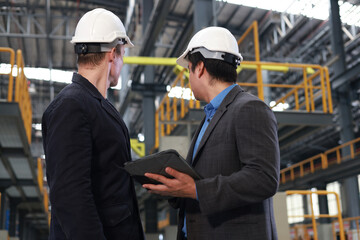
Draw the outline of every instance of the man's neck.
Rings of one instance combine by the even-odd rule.
[[[95,86],[104,98],[107,98],[108,80],[108,71],[104,70],[104,68],[96,67],[83,66],[79,66],[78,73],[88,80],[91,83]]]
[[[213,99],[220,93],[225,89],[233,84],[234,83],[227,82],[223,82],[217,81],[212,84],[213,85],[208,85],[207,98],[204,100],[208,103],[210,103],[212,99]]]

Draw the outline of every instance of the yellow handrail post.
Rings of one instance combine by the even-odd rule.
[[[310,200],[311,212],[311,216],[313,227],[314,236],[314,240],[317,240],[318,238],[317,233],[316,220],[315,218],[313,205],[312,194],[308,194],[310,195]]]
[[[305,102],[306,109],[309,113],[310,108],[309,110],[309,101],[308,90],[307,75],[306,69],[304,67],[303,72],[304,82],[304,86]]]
[[[325,81],[324,76],[325,78],[324,73],[325,69],[321,69],[320,75],[321,87],[322,97],[323,111],[325,114],[328,110],[327,109],[326,94]]]
[[[344,232],[343,221],[341,212],[340,201],[339,197],[337,193],[334,193],[336,197],[337,206],[338,214],[339,224],[340,236],[340,240],[345,240],[345,236]]]
[[[159,146],[159,112],[158,109],[155,113],[155,144],[154,148],[158,148]]]
[[[299,89],[295,88],[294,96],[295,100],[295,109],[298,110],[299,110],[299,101],[298,90]]]
[[[165,136],[164,123],[163,124],[164,118],[164,107],[162,104],[160,107],[160,112],[161,128],[161,136]]]
[[[326,155],[322,153],[319,155],[321,155],[322,169],[326,169],[328,166],[328,160]]]
[[[170,99],[167,95],[166,98],[166,120],[169,121],[170,121],[170,112],[171,114],[170,105]],[[169,135],[171,131],[170,132],[171,124],[169,123],[167,124],[166,125],[166,134]]]
[[[341,158],[340,152],[338,148],[336,151],[337,161],[337,163],[340,164],[342,159]]]
[[[315,111],[314,95],[314,93],[312,92],[314,92],[313,88],[312,79],[308,79],[308,82],[310,94],[310,103],[311,111]]]
[[[354,145],[352,142],[350,145],[350,154],[351,158],[354,158],[355,156],[354,149]]]
[[[333,113],[332,98],[331,91],[329,72],[327,67],[324,67],[325,72],[326,84],[327,91],[328,103],[329,113]]]
[[[41,158],[39,158],[37,159],[37,163],[38,173],[37,178],[40,192],[41,192],[42,195],[44,190],[43,183],[43,173],[42,162]]]
[[[257,63],[257,67],[256,71],[257,75],[258,91],[258,97],[262,100],[264,101],[264,89],[262,78],[262,73],[260,61],[260,50],[258,32],[258,26],[257,21],[254,21],[253,26],[254,41],[255,55],[255,60]]]
[[[185,114],[185,101],[183,97],[184,81],[184,79],[183,74],[185,70],[183,70],[182,72],[181,70],[180,77],[181,75],[181,80],[180,80],[182,92],[181,105],[181,118],[184,118]]]

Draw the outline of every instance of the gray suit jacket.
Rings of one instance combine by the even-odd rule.
[[[184,210],[186,213],[186,221],[189,240],[214,239],[230,239],[258,240],[277,239],[272,202],[272,196],[277,192],[279,180],[279,169],[280,161],[277,131],[277,122],[271,109],[262,101],[256,97],[243,91],[241,87],[237,86],[229,92],[220,105],[206,130],[193,160],[192,165],[204,179],[196,181],[198,200],[179,198],[170,200],[170,204],[176,208],[180,208],[179,219],[178,239],[182,239],[181,232],[184,219]],[[201,123],[194,136],[187,158],[188,163],[192,161],[194,145],[202,125]]]

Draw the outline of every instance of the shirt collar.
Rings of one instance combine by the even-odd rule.
[[[228,87],[218,94],[216,97],[212,99],[210,103],[207,104],[204,108],[205,114],[208,115],[208,113],[213,112],[211,111],[216,111],[222,102],[223,100],[226,96],[236,85],[237,84],[232,84],[232,85]]]

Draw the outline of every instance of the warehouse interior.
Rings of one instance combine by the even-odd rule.
[[[198,31],[207,26],[220,26],[229,29],[238,41],[240,52],[244,59],[238,69],[237,83],[248,92],[260,98],[272,108],[278,121],[278,131],[281,159],[281,170],[279,192],[279,201],[285,201],[279,212],[285,213],[286,222],[285,233],[278,239],[360,239],[360,200],[359,196],[360,146],[360,0],[289,0],[285,1],[201,0],[51,0],[2,0],[0,10],[0,231],[0,239],[40,240],[48,238],[51,207],[49,203],[45,169],[45,157],[42,144],[41,125],[42,114],[53,99],[71,80],[72,73],[77,71],[76,58],[71,40],[77,23],[83,14],[95,8],[104,8],[113,12],[123,21],[128,35],[136,47],[127,50],[118,86],[108,90],[108,98],[121,114],[129,130],[133,159],[170,148],[177,149],[185,158],[193,134],[204,115],[203,107],[206,103],[195,100],[191,93],[187,70],[177,65],[175,60],[185,50],[190,39]],[[149,194],[137,184],[136,187],[141,216],[147,239],[175,239],[176,211],[170,208],[166,200]]]

